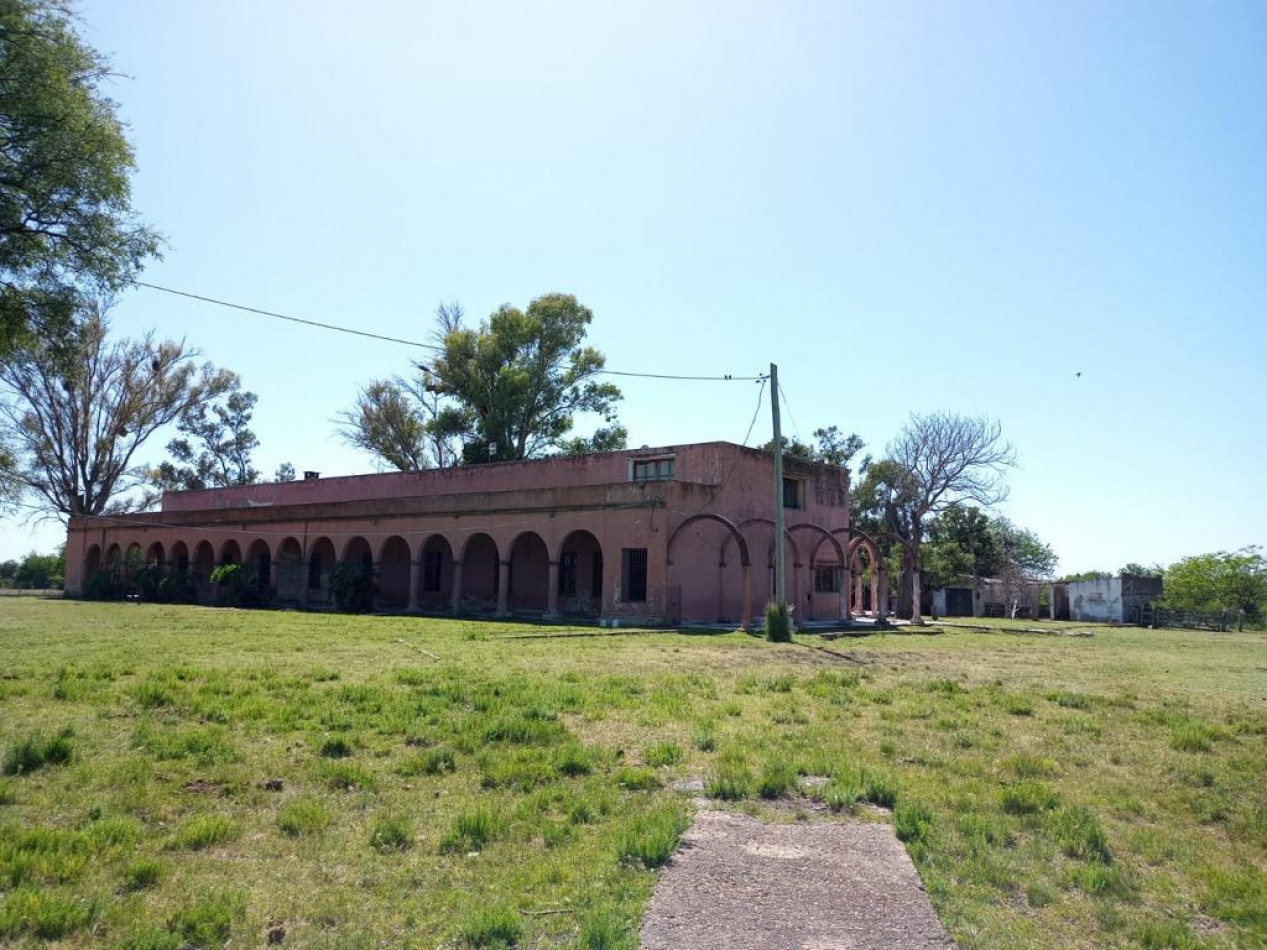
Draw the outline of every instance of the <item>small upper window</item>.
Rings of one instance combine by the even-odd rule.
[[[804,483],[801,479],[783,477],[783,507],[790,509],[804,509]]]
[[[675,472],[675,461],[673,457],[655,459],[637,460],[632,461],[632,481],[639,482],[673,480]]]

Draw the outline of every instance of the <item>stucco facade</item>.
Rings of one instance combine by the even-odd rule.
[[[101,570],[119,579],[140,563],[193,577],[200,602],[215,601],[209,575],[216,564],[240,563],[271,590],[276,604],[318,608],[331,605],[329,573],[340,560],[373,566],[376,609],[554,617],[567,615],[628,623],[748,622],[772,596],[774,516],[773,460],[767,453],[718,442],[417,472],[341,477],[164,494],[161,511],[118,518],[75,518],[68,529],[66,589],[73,595]],[[838,469],[785,460],[784,506],[787,595],[799,619],[830,620],[848,617],[850,582],[849,488]]]

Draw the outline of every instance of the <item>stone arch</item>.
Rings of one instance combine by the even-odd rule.
[[[856,528],[834,530],[833,535],[845,535],[847,539],[847,550],[849,558],[851,587],[850,596],[851,612],[859,616],[867,614],[877,617],[887,613],[887,567],[874,538],[868,533]],[[869,584],[864,584],[864,566],[869,579]],[[866,554],[865,566],[862,558]]]
[[[163,544],[159,541],[155,541],[149,547],[146,553],[145,560],[145,566],[148,568],[155,568],[161,572],[166,568],[165,551]]]
[[[169,556],[171,569],[173,572],[183,574],[188,572],[190,568],[190,555],[189,550],[186,544],[183,540],[179,540],[173,543]]]
[[[96,544],[90,544],[85,552],[83,562],[83,571],[80,586],[80,595],[84,593],[87,584],[93,580],[103,569],[103,560],[101,547]]]
[[[125,567],[124,555],[120,543],[114,542],[107,549],[104,565],[110,579],[113,583],[120,583],[124,579]]]
[[[411,553],[409,545],[400,535],[392,535],[384,540],[379,550],[378,561],[378,602],[381,607],[392,609],[406,609],[410,601]]]
[[[549,608],[549,550],[544,540],[535,531],[524,531],[514,538],[509,550],[509,581],[507,593],[507,606],[513,611],[544,612]]]
[[[434,534],[426,538],[421,547],[419,554],[420,569],[419,590],[415,592],[418,604],[428,608],[437,609],[449,606],[452,602],[454,578],[454,556],[452,546],[444,535]]]
[[[700,512],[683,520],[670,535],[666,551],[667,612],[672,622],[695,620],[730,623],[735,621],[746,628],[751,622],[751,560],[747,540],[733,521],[717,514]],[[721,542],[711,541],[697,529],[683,541],[686,528],[705,522],[716,523],[725,532]],[[723,554],[726,539],[733,539],[739,551],[740,564],[737,571]],[[685,543],[688,553],[683,558],[681,549]]]
[[[197,598],[200,603],[210,600],[212,593],[212,586],[210,582],[210,576],[216,565],[214,548],[211,542],[204,539],[195,546],[193,558],[193,576]]]
[[[145,563],[141,546],[138,542],[134,541],[128,545],[125,557],[125,567],[129,576],[133,576],[145,567]]]
[[[358,535],[352,537],[345,543],[340,561],[344,563],[359,563],[372,569],[373,563],[373,553],[369,542],[363,537]]]
[[[229,539],[224,542],[221,547],[219,563],[222,565],[235,564],[241,563],[241,550],[237,541],[233,539]]]
[[[849,564],[845,549],[831,531],[810,521],[790,526],[788,532],[811,531],[818,539],[809,549],[808,563],[802,566],[807,569],[804,587],[804,596],[798,595],[806,619],[843,619],[848,612],[849,591],[842,589],[848,586],[845,581]],[[833,581],[827,589],[820,589],[818,573],[819,566],[826,570],[827,565],[820,565],[819,553],[824,544],[828,544],[834,553],[832,572],[824,576],[824,581]]]
[[[455,589],[459,609],[480,612],[494,612],[497,608],[500,585],[500,558],[497,544],[491,536],[481,531],[469,536],[464,543],[460,560],[461,585]]]
[[[265,585],[272,587],[272,559],[270,547],[264,539],[255,539],[249,546],[243,563],[246,570],[248,578],[256,580],[261,587]]]
[[[560,611],[566,614],[584,616],[598,616],[602,611],[604,559],[601,544],[595,535],[588,530],[578,529],[568,534],[558,548],[558,579],[556,592]]]
[[[729,519],[713,513],[698,513],[689,517],[679,524],[670,537],[667,550],[667,563],[672,566],[673,560],[674,547],[678,537],[685,528],[691,524],[704,520],[710,520],[719,523],[725,527],[740,549],[741,566],[751,566],[747,543],[736,525]]]
[[[298,539],[288,536],[278,546],[276,565],[276,597],[278,601],[294,604],[300,603],[303,597],[306,577],[302,547]]]
[[[751,572],[751,598],[758,610],[774,599],[774,533],[775,523],[772,518],[757,516],[745,520],[738,525],[740,531],[749,542],[751,550],[758,552],[758,560]],[[784,532],[785,561],[788,568],[786,596],[793,605],[797,603],[799,588],[799,574],[796,569],[802,560],[799,543],[786,526]],[[732,538],[727,537],[723,549],[723,560],[728,560]],[[764,547],[766,557],[760,558],[760,551]],[[759,533],[753,530],[758,527],[762,529]],[[764,539],[768,534],[768,544]]]
[[[306,603],[317,606],[329,605],[330,601],[329,576],[336,564],[336,550],[330,538],[321,536],[310,544],[307,562],[307,577],[305,586],[304,599]]]

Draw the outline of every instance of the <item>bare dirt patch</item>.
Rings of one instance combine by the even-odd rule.
[[[872,822],[768,824],[747,816],[703,809],[664,874],[645,913],[641,937],[641,950],[854,950],[858,948],[953,948],[932,908],[915,869],[890,827]]]

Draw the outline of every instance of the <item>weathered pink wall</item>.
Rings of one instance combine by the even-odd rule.
[[[74,519],[68,535],[67,591],[79,591],[91,546],[102,560],[112,544],[139,545],[143,553],[159,542],[167,559],[178,541],[186,546],[192,567],[199,544],[208,541],[217,561],[235,544],[239,557],[266,544],[273,561],[273,586],[285,589],[324,538],[340,560],[368,545],[386,602],[405,600],[408,606],[442,606],[437,595],[420,591],[424,547],[446,540],[454,563],[463,563],[463,602],[491,604],[497,600],[490,548],[468,559],[467,542],[482,534],[496,546],[497,560],[512,562],[510,608],[538,612],[549,608],[557,563],[568,536],[579,530],[590,532],[602,550],[601,616],[633,621],[740,621],[745,582],[739,549],[728,526],[716,520],[689,520],[698,515],[718,516],[737,528],[746,540],[752,560],[749,584],[751,610],[758,615],[769,595],[774,490],[772,460],[768,455],[727,443],[700,444],[415,473],[357,476],[165,495],[162,512],[119,519]],[[847,487],[836,470],[788,461],[786,475],[805,478],[805,508],[784,510],[791,537],[786,542],[789,598],[802,618],[835,618],[841,613],[838,594],[813,594],[812,550],[820,563],[836,563],[835,548],[821,538],[829,532],[848,548]],[[631,604],[622,588],[622,548],[648,549],[647,600]],[[675,456],[674,480],[631,483],[631,460],[656,455]],[[278,566],[283,548],[292,556]]]

